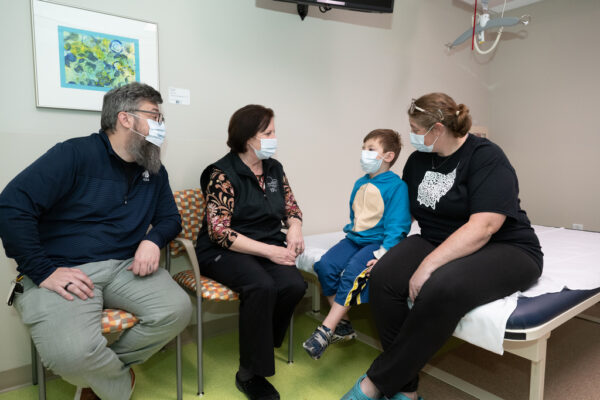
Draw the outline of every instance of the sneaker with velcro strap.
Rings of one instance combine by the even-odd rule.
[[[333,334],[332,330],[323,325],[320,325],[307,340],[303,343],[303,347],[306,351],[312,358],[316,360],[320,358],[328,346],[332,341]]]
[[[353,339],[357,337],[356,331],[353,328],[349,320],[342,319],[337,325],[333,333],[332,338],[332,343],[343,341],[348,341]]]

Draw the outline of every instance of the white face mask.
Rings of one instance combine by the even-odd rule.
[[[148,135],[145,135],[131,128],[132,131],[144,137],[146,141],[147,141],[159,147],[162,145],[166,136],[166,129],[164,121],[159,123],[152,119],[146,119],[149,127]],[[141,118],[135,114],[127,113],[137,118]]]
[[[434,123],[424,135],[419,135],[413,132],[410,132],[410,140],[411,144],[415,147],[417,151],[431,153],[433,150],[434,143],[439,139],[439,135],[432,144],[428,146],[424,144],[425,136],[430,133],[435,125]]]
[[[257,150],[250,145],[253,149],[258,159],[263,160],[271,158],[275,153],[277,149],[277,139],[260,139],[261,145],[261,149]]]
[[[160,147],[164,141],[166,134],[166,130],[164,122],[159,123],[151,119],[148,119],[149,129],[149,133],[145,139],[150,142],[159,147]]]
[[[377,158],[379,154],[377,151],[362,150],[360,164],[361,162],[361,167],[363,171],[369,174],[373,174],[377,172],[380,168],[383,160],[382,158]]]

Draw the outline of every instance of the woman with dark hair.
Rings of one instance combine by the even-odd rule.
[[[197,242],[196,251],[203,274],[227,286],[239,294],[239,340],[240,364],[235,381],[237,388],[250,399],[272,400],[280,398],[278,391],[264,378],[275,374],[274,348],[281,345],[294,310],[306,291],[306,283],[295,266],[295,258],[305,250],[302,232],[302,214],[295,199],[281,164],[272,158],[277,146],[273,110],[259,105],[248,105],[236,111],[230,119],[227,144],[232,151],[203,171],[200,182],[206,201],[206,213]],[[281,231],[285,224],[288,234]]]
[[[402,178],[408,185],[411,216],[419,223],[421,234],[410,236],[388,251],[377,263],[371,273],[371,302],[376,324],[384,351],[342,400],[362,400],[386,398],[397,400],[417,400],[418,372],[451,336],[461,318],[472,309],[531,286],[542,273],[543,257],[538,239],[524,210],[520,208],[518,183],[515,171],[501,149],[489,140],[468,134],[471,124],[469,109],[443,93],[431,93],[413,101],[408,111],[411,142],[417,150],[407,159]]]

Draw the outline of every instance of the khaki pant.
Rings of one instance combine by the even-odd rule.
[[[131,391],[131,382],[128,370],[130,365],[143,362],[160,349],[186,327],[190,319],[192,309],[188,295],[176,284],[165,270],[160,268],[150,276],[140,277],[127,270],[132,260],[110,260],[85,264],[77,267],[93,280],[95,297],[82,300],[75,296],[74,301],[69,301],[52,291],[37,286],[27,277],[23,278],[24,292],[16,296],[14,304],[28,328],[44,365],[74,385],[92,388],[99,397],[105,400],[115,400],[128,399]],[[134,327],[126,330],[118,340],[108,347],[106,340],[101,333],[101,312],[103,308],[117,308],[133,313],[140,320]]]

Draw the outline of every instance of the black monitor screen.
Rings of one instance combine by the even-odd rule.
[[[393,8],[394,0],[352,0],[348,1],[328,0],[276,0],[279,1],[283,1],[301,4],[319,6],[338,8],[342,8],[360,11],[365,11],[389,13],[393,12]]]

